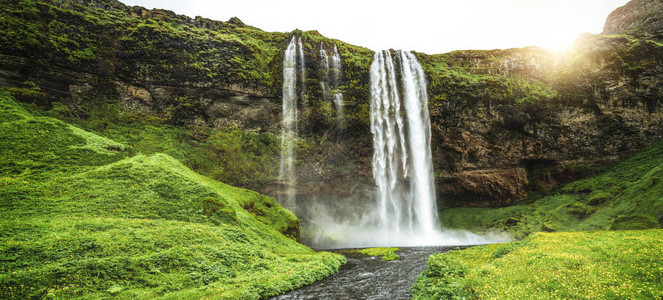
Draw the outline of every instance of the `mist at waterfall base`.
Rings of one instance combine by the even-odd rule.
[[[511,237],[503,232],[489,232],[478,234],[466,230],[438,229],[426,234],[411,234],[407,232],[391,232],[383,230],[376,221],[379,217],[373,206],[376,198],[374,187],[367,186],[363,188],[357,188],[353,196],[340,199],[336,197],[318,197],[304,199],[300,208],[300,216],[303,243],[316,249],[334,249],[380,247],[452,246],[488,244],[513,241]]]
[[[299,205],[298,214],[302,222],[304,242],[315,247],[324,248],[340,248],[392,246],[467,245],[510,241],[509,235],[497,233],[482,235],[460,230],[442,230],[438,224],[430,145],[431,138],[425,75],[415,56],[411,52],[397,51],[382,51],[376,53],[370,71],[371,128],[374,150],[372,164],[375,185],[355,186],[349,196],[344,199],[329,197],[308,198]]]

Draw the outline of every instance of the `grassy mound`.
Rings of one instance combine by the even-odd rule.
[[[493,228],[507,231],[520,239],[533,232],[544,231],[571,231],[592,230],[660,228],[656,217],[663,214],[663,139],[619,163],[612,166],[595,176],[573,182],[546,196],[531,202],[502,208],[456,208],[443,211],[440,216],[441,224],[448,228],[462,228],[476,231]]]
[[[401,258],[395,253],[401,249],[392,247],[378,247],[376,248],[370,248],[354,250],[348,250],[347,252],[364,254],[370,256],[381,256],[382,260],[388,261],[397,260]]]
[[[573,232],[559,233],[537,233],[520,242],[482,246],[432,255],[428,262],[428,270],[424,271],[412,288],[414,294],[413,299],[597,299],[658,299],[663,297],[663,244],[663,230]]]
[[[293,214],[279,206],[272,198],[217,182],[195,173],[167,154],[135,155],[132,148],[98,136],[51,118],[34,116],[23,109],[5,92],[0,92],[0,245],[0,299],[53,297],[184,298],[216,297],[223,298],[256,298],[275,295],[312,282],[334,273],[345,260],[342,256],[329,253],[317,253],[298,243],[298,221]]]

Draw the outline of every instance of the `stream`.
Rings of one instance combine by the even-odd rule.
[[[341,299],[345,300],[352,299],[411,299],[409,288],[415,281],[417,277],[426,267],[426,261],[431,254],[438,252],[445,252],[457,247],[428,246],[430,247],[423,247],[401,248],[397,253],[401,258],[393,261],[385,261],[380,257],[371,257],[354,253],[338,252],[342,249],[326,250],[343,254],[347,259],[347,264],[341,267],[338,273],[327,278],[285,294],[271,298],[275,300],[296,299]]]

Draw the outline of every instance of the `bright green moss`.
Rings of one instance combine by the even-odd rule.
[[[472,247],[467,249],[431,255],[427,263],[429,269],[423,272],[412,287],[413,299],[608,299],[626,298],[635,299],[654,299],[663,297],[663,262],[660,258],[663,254],[663,230],[634,231],[572,232],[562,233],[537,233],[520,242]]]
[[[389,247],[379,247],[377,248],[370,248],[355,250],[349,250],[348,252],[364,254],[370,256],[380,256],[383,260],[388,261],[396,260],[400,258],[396,253],[396,252],[401,250],[399,248]]]

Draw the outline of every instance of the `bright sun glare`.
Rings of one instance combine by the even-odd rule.
[[[542,35],[542,38],[536,46],[537,46],[555,51],[562,52],[568,49],[573,43],[579,34],[581,32],[576,32],[569,28],[562,29],[558,28],[555,30],[551,30]]]
[[[567,0],[501,0],[493,13],[501,15],[500,23],[495,24],[495,28],[501,26],[501,31],[505,31],[503,38],[517,46],[527,46],[522,44],[516,45],[524,42],[530,45],[537,46],[557,51],[562,51],[570,47],[578,36],[582,32],[600,33],[608,13],[627,1]]]

